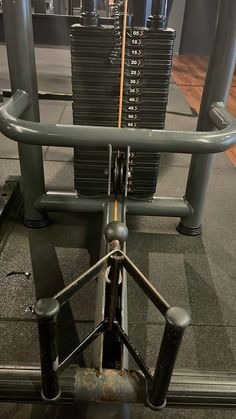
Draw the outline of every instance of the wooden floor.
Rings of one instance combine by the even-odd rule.
[[[180,55],[174,57],[173,63],[172,76],[176,83],[182,90],[188,102],[192,109],[198,113],[200,107],[201,99],[205,78],[208,62],[207,57],[195,56],[188,56]],[[236,117],[236,72],[233,79],[232,86],[230,92],[228,103],[228,108],[231,113]],[[230,150],[226,153],[233,165],[236,167],[236,146]]]

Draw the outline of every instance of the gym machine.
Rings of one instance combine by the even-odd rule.
[[[173,370],[183,334],[190,321],[188,314],[181,308],[171,307],[126,254],[128,232],[125,214],[180,217],[177,229],[180,233],[193,236],[201,234],[201,220],[214,153],[226,151],[236,143],[236,123],[225,107],[235,65],[236,39],[236,3],[231,0],[222,0],[213,50],[208,69],[197,128],[197,132],[163,131],[164,126],[174,38],[174,31],[167,27],[167,0],[152,0],[152,13],[145,28],[133,26],[128,12],[127,1],[115,1],[113,9],[113,27],[100,24],[95,0],[84,0],[81,21],[71,27],[73,107],[74,126],[46,124],[39,122],[38,96],[33,43],[30,2],[26,0],[4,0],[3,5],[5,34],[12,91],[12,97],[3,104],[0,110],[0,127],[3,134],[18,143],[21,169],[21,179],[24,202],[24,224],[30,228],[42,228],[49,223],[51,211],[103,214],[103,227],[101,232],[100,259],[86,272],[51,298],[38,300],[33,310],[38,322],[41,366],[0,366],[0,401],[62,403],[97,402],[142,403],[154,410],[162,410],[165,406],[184,407],[236,407],[236,373]],[[150,370],[129,338],[127,326],[127,280],[133,279],[165,318],[165,328],[154,372]],[[57,318],[61,307],[92,280],[97,287],[95,329],[64,359],[59,358],[57,340]],[[42,145],[74,147],[75,193],[46,191],[44,180],[42,150]],[[160,152],[192,154],[185,196],[177,198],[155,196],[159,165]],[[94,369],[80,368],[73,363],[92,342],[94,343]],[[129,371],[128,351],[137,363],[139,370]],[[112,349],[108,360],[106,356],[108,347]]]

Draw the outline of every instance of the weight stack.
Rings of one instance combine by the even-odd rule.
[[[164,129],[166,109],[167,104],[175,33],[172,29],[165,30],[142,28],[128,28],[126,39],[126,53],[122,121],[122,127],[137,128]],[[120,72],[120,56],[117,57],[117,61],[112,65],[109,58],[114,46],[114,32],[112,26],[86,27],[76,23],[71,29],[72,88],[73,92],[73,120],[75,125],[85,125],[117,127],[118,123]],[[108,149],[100,150],[85,147],[74,149],[74,168],[75,188],[79,194],[87,196],[99,196],[107,193],[109,153]],[[151,199],[156,191],[160,157],[160,153],[140,152],[135,152],[131,150],[129,162],[128,196],[138,199]]]

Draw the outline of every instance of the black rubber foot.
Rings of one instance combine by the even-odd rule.
[[[30,220],[24,217],[23,222],[26,227],[34,229],[37,229],[45,227],[49,225],[49,220],[48,218],[44,218],[39,220]]]
[[[180,233],[184,235],[191,236],[198,236],[202,234],[202,226],[201,226],[194,228],[190,228],[185,226],[181,223],[180,222],[176,228],[176,230]]]

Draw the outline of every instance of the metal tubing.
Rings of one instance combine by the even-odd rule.
[[[96,283],[96,303],[94,317],[94,323],[95,327],[103,321],[105,317],[105,312],[106,290],[106,286],[105,271],[101,271],[101,272],[98,276]],[[93,343],[93,353],[92,366],[101,372],[102,371],[103,351],[103,346],[104,340],[102,335]],[[102,219],[101,237],[100,246],[99,257],[102,258],[106,255],[108,251],[107,244],[104,234],[104,230],[106,226],[109,222],[109,206],[110,205],[106,204]]]
[[[11,84],[11,88],[13,93],[18,89],[22,89],[27,91],[29,96],[29,104],[27,110],[23,113],[23,118],[28,121],[39,121],[39,110],[35,58],[34,53],[32,24],[31,5],[29,0],[3,0],[3,10],[4,28]],[[42,227],[48,223],[46,215],[35,208],[34,205],[36,198],[45,192],[42,152],[42,148],[35,145],[26,145],[23,140],[18,144],[21,172],[25,212],[25,224],[30,227]]]
[[[115,251],[112,251],[101,259],[94,265],[78,278],[71,283],[60,291],[54,296],[54,299],[57,300],[61,307],[63,305],[72,297],[83,287],[87,285],[96,278],[101,271],[104,266],[109,258],[109,257],[113,255]]]
[[[180,222],[177,227],[177,231],[183,234],[192,236],[196,236],[202,234],[202,228],[201,223],[203,211],[207,194],[208,184],[212,168],[213,159],[214,155],[203,155],[198,158],[194,155],[191,160],[185,194],[185,198],[195,210],[192,216],[182,217]]]
[[[110,271],[109,276],[110,282],[111,280],[110,289],[110,298],[108,312],[108,330],[110,330],[111,331],[113,327],[113,323],[115,319],[115,315],[117,307],[117,301],[118,291],[119,281],[121,269],[121,264],[124,259],[124,256],[113,254],[109,259]]]
[[[168,0],[152,0],[152,15],[156,15],[156,16],[160,15],[163,16],[167,16]]]
[[[97,0],[83,0],[82,3],[82,12],[84,13],[88,13],[97,14]]]
[[[197,128],[198,132],[205,130],[209,131],[214,129],[214,124],[209,117],[209,110],[213,102],[222,102],[226,105],[231,85],[235,67],[236,53],[236,5],[235,1],[229,0],[221,0],[219,15],[214,44],[209,63],[205,83],[200,110]]]
[[[168,4],[168,0],[152,0],[152,7],[151,11],[152,15],[149,19],[150,23],[150,27],[156,28],[164,30],[167,28],[167,22]]]
[[[57,318],[60,308],[59,303],[53,298],[43,299],[38,301],[35,307],[35,311],[38,321],[39,342],[40,348],[41,369],[42,379],[42,396],[45,401],[55,401],[60,398],[60,392],[58,376],[58,369],[59,359],[57,343]]]
[[[212,109],[211,104],[214,102],[222,102],[226,105],[227,100],[235,66],[236,50],[236,2],[231,0],[222,0],[220,10],[214,45],[209,64],[204,88],[197,127],[198,131],[212,130],[216,124],[219,127],[225,125],[220,122],[219,114],[227,118],[224,112],[224,116],[219,108]],[[206,197],[208,184],[213,162],[213,155],[206,155],[192,156],[185,195],[186,199],[194,209],[194,214],[189,217],[182,217],[178,229],[179,232],[189,235],[196,235],[201,234],[201,220]],[[215,113],[213,121],[212,118],[212,113]],[[222,121],[230,123],[230,117],[227,121]]]
[[[107,323],[105,320],[99,324],[79,345],[74,349],[68,357],[61,362],[58,368],[58,372],[62,371],[70,365],[78,358],[79,354],[83,352],[101,333],[103,333],[106,327]]]
[[[94,213],[103,212],[106,200],[97,198],[97,199],[81,197],[78,196],[77,193],[59,192],[56,192],[48,192],[40,197],[36,202],[36,208],[43,211],[73,212],[78,213]]]
[[[68,3],[68,13],[69,15],[73,15],[73,0],[69,0]]]
[[[189,316],[185,310],[177,307],[171,307],[166,313],[166,324],[164,333],[158,358],[153,379],[148,396],[148,406],[154,410],[162,410],[166,405],[166,398],[178,352],[185,330],[190,322]]]
[[[118,322],[115,322],[115,326],[119,336],[123,343],[126,347],[136,363],[139,367],[144,375],[150,383],[152,380],[152,376],[151,372],[136,348],[130,340],[128,336],[121,327]]]
[[[146,24],[148,16],[150,16],[151,12],[151,0],[140,0],[137,2],[138,1],[134,1],[133,8],[133,26],[139,26],[143,27],[147,25]]]
[[[61,397],[56,403],[68,404],[84,402],[99,402],[136,403],[145,403],[146,399],[146,381],[142,373],[136,370],[121,374],[119,370],[104,370],[99,375],[96,369],[85,369],[74,366],[70,366],[60,374],[59,379],[61,391]],[[181,370],[176,370],[173,374],[167,397],[167,407],[200,408],[236,408],[236,372],[226,371],[217,372],[215,371]],[[37,403],[42,402],[41,391],[41,372],[39,366],[26,366],[11,365],[7,366],[0,366],[0,402],[14,402]]]
[[[39,209],[43,211],[59,211],[63,212],[88,213],[95,213],[103,211],[106,203],[106,199],[96,199],[81,197],[74,193],[49,191],[38,199],[35,205]],[[193,210],[187,202],[182,198],[156,197],[149,201],[140,201],[129,199],[126,200],[126,206],[128,214],[151,216],[166,216],[173,217],[188,216],[192,215]]]
[[[88,146],[100,148],[108,147],[109,143],[116,149],[131,147],[131,151],[140,150],[181,153],[200,154],[218,153],[226,150],[236,144],[236,124],[234,119],[234,123],[223,130],[218,132],[197,132],[167,131],[144,129],[139,129],[123,128],[122,130],[110,127],[57,125],[30,122],[19,119],[22,114],[29,104],[29,98],[26,92],[18,91],[0,108],[0,128],[3,134],[16,141],[32,144],[69,147],[80,146]],[[218,103],[210,109],[218,109]]]
[[[187,202],[182,198],[154,197],[153,200],[147,201],[137,201],[131,199],[127,200],[127,210],[128,214],[148,216],[161,216],[170,217],[189,216],[193,214],[193,210]]]
[[[99,21],[97,13],[97,0],[83,0],[82,5],[82,24],[85,26],[97,26]]]
[[[170,307],[169,305],[153,286],[150,282],[142,273],[133,263],[126,255],[124,260],[123,265],[127,271],[148,297],[162,314],[165,315],[167,311]]]

